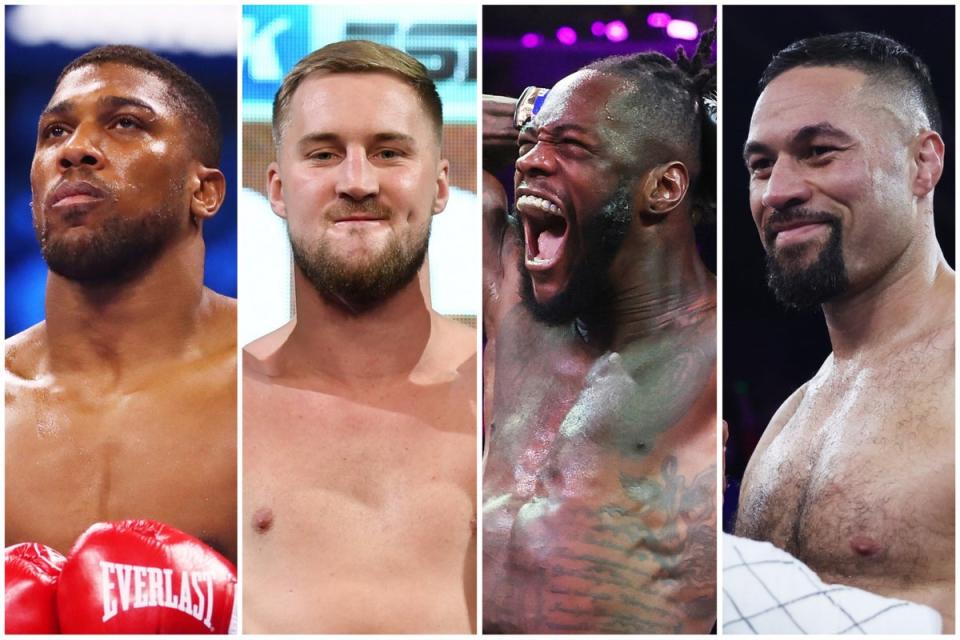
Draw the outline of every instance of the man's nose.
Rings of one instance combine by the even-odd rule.
[[[336,190],[338,195],[350,198],[354,200],[362,200],[368,197],[377,195],[379,191],[379,185],[376,167],[372,165],[364,150],[350,150],[341,164],[337,178]]]
[[[72,132],[64,143],[59,147],[58,164],[61,170],[64,171],[74,167],[85,166],[95,169],[103,168],[105,161],[105,157],[99,143],[99,136],[94,132],[95,126],[82,124]]]
[[[810,198],[811,192],[810,186],[803,175],[802,168],[797,166],[796,162],[789,158],[781,158],[776,161],[766,182],[761,202],[764,207],[779,210],[804,203]]]
[[[517,172],[525,176],[538,175],[546,175],[553,174],[556,170],[556,159],[552,145],[541,142],[539,142],[517,159],[515,166]]]

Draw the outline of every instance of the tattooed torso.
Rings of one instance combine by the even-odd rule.
[[[483,556],[484,631],[510,633],[656,633],[709,631],[715,618],[716,478],[715,336],[712,322],[634,344],[621,352],[594,352],[570,329],[543,329],[516,313],[504,326],[498,354],[494,424],[484,471]]]

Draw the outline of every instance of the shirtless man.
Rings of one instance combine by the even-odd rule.
[[[694,217],[710,194],[701,193],[699,176],[711,159],[701,156],[702,137],[711,136],[702,95],[713,74],[703,67],[711,41],[705,37],[694,60],[683,58],[676,64],[656,53],[601,60],[559,81],[520,132],[514,191],[522,242],[524,305],[515,307],[498,327],[493,430],[486,455],[483,484],[484,633],[708,633],[715,619],[716,487],[717,466],[715,280],[700,260],[694,240]],[[487,117],[502,111],[502,101],[490,101]],[[503,138],[502,127],[490,127],[493,142]]]
[[[773,543],[810,566],[825,583],[839,583],[933,607],[943,616],[945,633],[954,631],[954,276],[933,234],[933,192],[943,170],[944,144],[939,134],[940,118],[925,64],[893,40],[867,33],[846,33],[800,40],[777,54],[764,73],[745,148],[752,214],[768,256],[769,284],[782,303],[796,307],[822,306],[833,350],[814,377],[787,399],[770,422],[747,467],[742,483],[736,534]]]
[[[448,198],[448,162],[441,158],[442,117],[439,96],[423,65],[401,51],[369,42],[349,41],[329,45],[303,58],[285,78],[275,99],[273,127],[278,159],[268,169],[268,192],[274,212],[286,220],[295,259],[296,316],[291,324],[247,346],[244,358],[244,631],[251,633],[469,633],[475,628],[476,574],[476,332],[430,310],[418,273],[426,251],[431,217],[443,210]]]
[[[137,47],[98,47],[70,63],[61,73],[52,96],[39,121],[36,148],[30,174],[33,197],[33,222],[47,267],[46,320],[6,341],[6,544],[37,541],[67,554],[76,538],[93,523],[130,518],[156,519],[200,538],[236,561],[236,303],[204,287],[203,223],[221,207],[227,186],[219,169],[220,135],[216,105],[203,88],[173,64]]]

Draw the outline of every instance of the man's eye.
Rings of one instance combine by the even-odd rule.
[[[129,116],[119,116],[115,121],[115,127],[122,129],[128,129],[139,128],[140,124],[138,120]]]
[[[66,132],[65,128],[59,125],[52,125],[47,127],[45,131],[45,137],[50,138],[55,138],[64,136],[68,132]]]
[[[810,148],[809,155],[812,157],[817,157],[825,155],[836,150],[836,147],[828,146],[814,146]]]
[[[400,151],[393,149],[383,149],[376,154],[381,158],[387,160],[397,159],[402,157],[403,155]]]
[[[308,155],[309,160],[323,161],[327,161],[332,160],[334,156],[332,152],[324,151],[317,151]]]
[[[531,151],[535,145],[535,143],[531,141],[525,140],[519,140],[518,143],[518,152],[520,156],[525,155]]]
[[[769,159],[763,158],[758,158],[748,162],[747,166],[748,170],[751,174],[761,174],[767,171],[772,167],[772,163]]]

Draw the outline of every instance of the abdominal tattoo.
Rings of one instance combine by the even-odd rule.
[[[658,633],[684,632],[684,623],[700,621],[700,626],[714,618],[716,590],[715,563],[716,546],[715,513],[716,464],[704,469],[690,482],[679,472],[676,456],[669,456],[662,463],[659,476],[634,476],[621,472],[620,483],[627,499],[598,507],[565,505],[547,527],[549,539],[538,541],[550,551],[533,563],[512,567],[518,579],[496,601],[524,617],[528,624],[536,618],[540,627],[551,632]],[[522,533],[515,531],[513,542],[523,544]],[[525,552],[515,549],[515,560]]]

